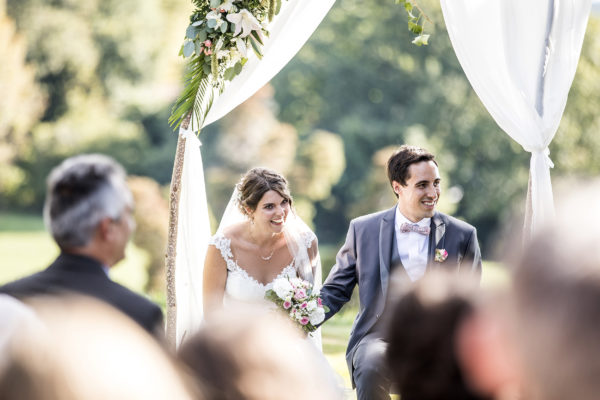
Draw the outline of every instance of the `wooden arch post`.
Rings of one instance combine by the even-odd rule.
[[[175,273],[176,267],[177,243],[178,226],[179,204],[181,189],[181,184],[184,161],[186,138],[179,134],[178,138],[175,158],[170,189],[169,221],[168,234],[168,241],[166,257],[166,337],[168,345],[174,351],[176,347],[176,316],[177,310]],[[184,129],[188,128],[191,120],[192,112],[190,112],[182,123]]]

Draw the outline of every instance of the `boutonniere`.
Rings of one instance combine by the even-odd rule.
[[[448,256],[448,252],[444,249],[435,249],[435,254],[434,261],[437,262],[444,262]]]

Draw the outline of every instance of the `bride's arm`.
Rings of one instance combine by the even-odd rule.
[[[227,275],[227,266],[218,249],[214,245],[209,245],[207,251],[204,268],[203,277],[203,306],[205,319],[209,319],[213,313],[221,309],[223,303],[223,299]]]

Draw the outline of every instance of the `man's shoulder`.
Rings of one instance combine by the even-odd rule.
[[[7,294],[16,297],[20,297],[38,294],[48,293],[52,292],[52,288],[45,283],[47,274],[46,270],[42,270],[31,275],[26,276],[4,284],[0,286],[0,293]]]
[[[383,210],[369,214],[360,216],[352,219],[351,224],[356,226],[360,226],[369,225],[373,223],[377,223],[385,218],[394,218],[395,207],[389,209]]]
[[[473,231],[477,229],[472,225],[467,222],[457,218],[437,211],[433,219],[438,218],[447,226],[451,227],[458,230],[465,231]]]

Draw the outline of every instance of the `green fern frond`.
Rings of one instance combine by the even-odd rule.
[[[169,124],[175,129],[177,129],[187,114],[194,109],[196,100],[203,82],[208,81],[208,77],[204,71],[204,59],[197,56],[193,56],[187,66],[188,69],[184,77],[184,89],[176,101],[171,111],[171,115],[169,118]]]

